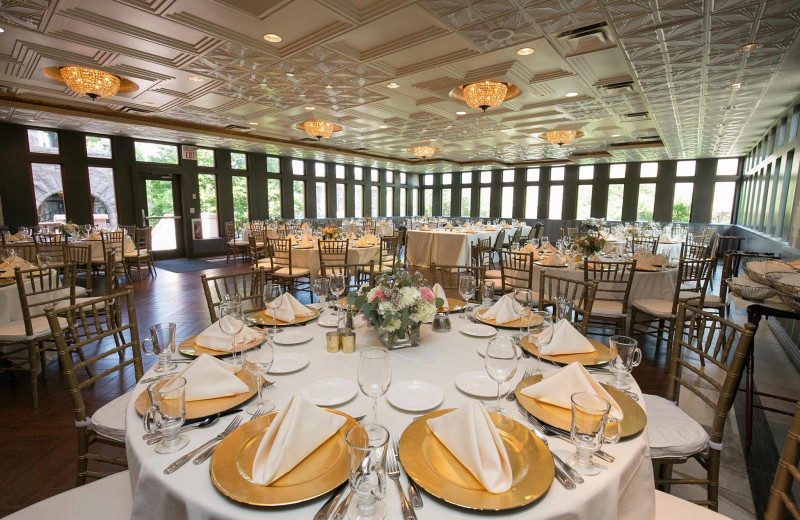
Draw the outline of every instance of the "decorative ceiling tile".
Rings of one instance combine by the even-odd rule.
[[[46,15],[52,3],[51,0],[4,0],[0,5],[0,20],[6,23],[34,30],[40,30]]]

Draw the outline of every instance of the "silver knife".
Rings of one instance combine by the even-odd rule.
[[[331,512],[338,502],[342,494],[349,486],[349,481],[342,484],[323,505],[318,512],[314,515],[313,520],[326,520],[329,516]]]
[[[569,443],[574,445],[574,444],[569,434],[562,430],[549,424],[548,426],[549,434],[554,437],[556,437]],[[610,463],[615,462],[615,458],[610,454],[602,450],[597,450],[593,455],[600,459]],[[521,412],[524,411],[524,415],[527,420],[533,417],[524,407],[519,406]]]
[[[347,511],[352,498],[355,491],[351,489],[348,495],[338,506],[334,511],[329,520],[342,520]]]

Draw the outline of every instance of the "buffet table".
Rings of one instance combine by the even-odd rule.
[[[271,508],[261,508],[246,506],[227,498],[215,488],[209,476],[208,461],[200,466],[189,463],[170,475],[163,474],[164,468],[180,456],[221,432],[231,419],[226,417],[210,428],[188,432],[190,443],[177,454],[159,455],[142,440],[141,418],[133,407],[134,398],[146,389],[141,383],[135,389],[127,411],[127,454],[133,491],[133,519],[167,518],[179,520],[273,518],[310,520],[329,497],[330,493],[296,505]],[[569,492],[554,481],[548,492],[539,500],[527,506],[491,515],[504,518],[623,520],[645,520],[654,518],[654,493],[652,468],[648,453],[647,429],[641,434],[602,448],[617,459],[613,464],[602,463],[602,472]],[[393,385],[413,378],[438,385],[444,393],[444,400],[436,409],[460,407],[474,402],[475,398],[459,391],[454,383],[459,374],[473,370],[484,370],[483,358],[477,352],[478,346],[485,345],[486,339],[471,338],[459,332],[460,328],[469,323],[452,314],[453,329],[445,333],[433,333],[429,325],[422,326],[422,343],[420,347],[390,352]],[[378,344],[376,332],[363,326],[357,318],[357,348],[355,354],[326,353],[324,334],[331,330],[313,322],[300,330],[312,333],[313,340],[294,347],[275,346],[275,353],[302,353],[309,357],[310,365],[292,374],[266,376],[276,384],[266,391],[266,396],[280,408],[312,382],[327,377],[338,377],[356,381],[360,349]],[[416,511],[418,519],[483,518],[487,513],[452,506],[422,491],[424,507]],[[379,399],[377,420],[398,438],[419,412],[406,412],[391,406],[385,396]],[[335,408],[352,416],[371,413],[370,400],[359,392],[355,398]],[[399,496],[395,485],[388,482],[386,495],[387,519],[402,519]],[[564,459],[568,458],[575,448],[560,439],[549,438],[551,448]],[[534,366],[535,359],[523,358],[511,385],[516,385],[526,368]],[[544,370],[554,370],[553,366],[543,364]],[[501,330],[499,334],[508,335],[513,331]],[[404,474],[401,478],[405,489],[407,480]]]

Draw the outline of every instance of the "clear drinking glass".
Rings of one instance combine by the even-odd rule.
[[[377,399],[386,393],[391,383],[392,373],[390,360],[386,349],[378,347],[372,347],[362,351],[359,362],[358,371],[358,382],[361,390],[366,396],[371,398],[373,402],[373,411],[372,422],[377,424]]]
[[[253,415],[261,408],[264,412],[269,412],[275,408],[275,403],[270,400],[264,400],[262,394],[262,377],[266,375],[274,362],[274,352],[271,338],[264,333],[256,335],[252,334],[246,338],[246,342],[259,341],[260,345],[244,352],[242,356],[245,369],[250,373],[256,377],[258,393],[258,400],[248,405],[245,409],[247,413]]]
[[[230,363],[236,365],[241,365],[241,360],[237,357],[236,342],[236,335],[242,331],[244,327],[244,318],[241,304],[234,301],[230,301],[220,306],[220,312],[219,327],[222,332],[230,336],[231,340],[231,356]]]
[[[161,433],[163,439],[155,446],[155,452],[163,454],[174,453],[187,445],[189,441],[188,436],[180,434],[180,429],[185,420],[185,390],[186,380],[181,377],[171,377],[151,383],[147,388],[151,404],[150,408],[146,411],[143,417],[144,428],[147,433]]]
[[[619,440],[620,425],[618,420],[609,416],[610,404],[604,399],[592,393],[581,392],[571,395],[571,410],[572,414],[570,434],[571,439],[576,448],[576,452],[572,457],[570,462],[575,470],[582,475],[595,475],[601,470],[592,460],[593,454],[601,448],[604,442],[613,443]],[[606,436],[606,429],[616,432],[613,436]]]
[[[469,301],[475,297],[476,283],[475,277],[470,274],[462,274],[459,279],[458,291],[465,302],[465,307],[468,305]],[[465,312],[461,314],[460,319],[466,319],[466,309]]]
[[[571,299],[563,297],[559,297],[555,299],[556,322],[562,320],[560,319],[565,319],[572,322],[573,316],[574,303]]]
[[[542,374],[541,365],[541,350],[548,345],[552,339],[553,333],[553,318],[550,312],[540,310],[531,312],[529,320],[528,331],[528,338],[531,344],[535,346],[537,350],[537,366],[533,373],[538,374]]]
[[[263,297],[265,307],[272,310],[273,326],[271,331],[273,335],[276,333],[281,332],[282,329],[277,329],[277,319],[275,316],[277,309],[280,305],[281,301],[282,289],[280,284],[272,283],[265,284],[262,297]]]
[[[521,339],[527,334],[526,327],[527,329],[528,318],[532,309],[533,305],[532,291],[530,289],[518,288],[514,290],[514,297],[517,303],[521,304],[522,310],[520,314],[520,324],[519,333],[514,335],[515,340],[521,347]]]
[[[313,287],[313,291],[317,298],[320,305],[320,315],[322,314],[324,307],[328,297],[328,293],[330,292],[330,279],[320,277],[315,280]]]
[[[343,272],[334,272],[329,275],[330,292],[335,296],[334,305],[337,309],[337,322],[338,324],[341,320],[342,305],[338,305],[338,301],[344,293],[345,289],[345,278]]]
[[[388,431],[382,426],[375,424],[363,424],[352,427],[346,434],[345,439],[347,443],[350,474],[349,484],[354,493],[353,502],[349,508],[348,517],[353,520],[378,520],[384,518],[386,514],[386,507],[382,500],[386,492],[386,483],[385,458],[390,436]]]
[[[159,362],[155,369],[156,372],[164,372],[172,370],[176,368],[177,364],[170,361],[171,356],[175,351],[175,339],[176,323],[163,322],[155,324],[150,327],[150,337],[143,337],[140,343],[145,354],[154,354],[158,356]],[[146,345],[150,345],[149,350]]]
[[[609,338],[610,356],[609,366],[614,378],[607,382],[615,388],[623,390],[631,387],[628,377],[633,367],[640,365],[642,354],[641,349],[637,348],[637,340],[626,336],[614,335]]]
[[[517,350],[513,338],[497,336],[489,340],[484,361],[486,372],[497,384],[497,396],[495,406],[490,410],[503,415],[510,415],[506,410],[501,407],[501,391],[502,383],[509,381],[514,377],[517,369]]]
[[[486,307],[490,307],[494,301],[495,287],[495,281],[484,281],[481,287],[481,299],[482,305]]]

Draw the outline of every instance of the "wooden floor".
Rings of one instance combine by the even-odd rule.
[[[77,443],[72,406],[59,372],[58,361],[49,362],[45,381],[40,379],[39,388],[40,407],[33,410],[27,377],[19,373],[15,379],[8,373],[0,373],[0,488],[0,518],[21,508],[71,488],[75,485]],[[133,283],[140,334],[144,337],[150,324],[167,321],[176,323],[178,340],[197,333],[211,324],[200,283],[200,273],[218,274],[249,269],[246,265],[226,266],[223,258],[220,263],[220,269],[182,273],[174,273],[159,268],[157,278]],[[633,372],[644,392],[663,395],[666,379],[664,368],[666,348],[662,347],[656,355],[654,346],[645,346],[643,364]],[[133,377],[111,377],[97,384],[86,397],[88,411],[92,412],[107,402],[134,387]],[[144,357],[145,369],[155,362],[154,357]],[[110,467],[108,471],[118,471],[117,467]],[[96,294],[102,293],[102,286],[96,290]]]

